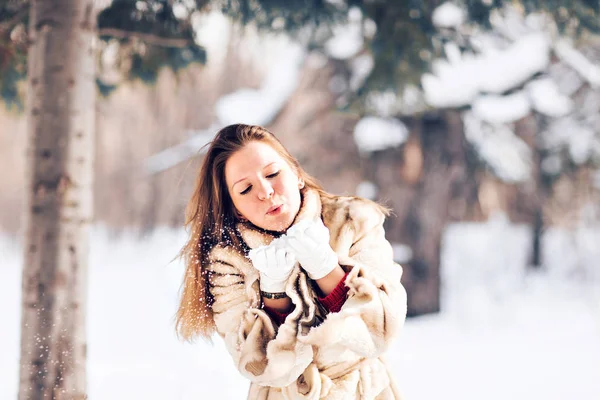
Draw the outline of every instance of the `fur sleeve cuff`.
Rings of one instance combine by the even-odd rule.
[[[282,387],[288,386],[298,378],[312,361],[313,357],[312,346],[298,341],[297,336],[299,325],[304,325],[307,311],[314,313],[314,305],[308,310],[304,309],[301,297],[292,289],[297,286],[301,287],[306,286],[306,281],[298,281],[299,271],[298,267],[288,281],[286,291],[291,300],[294,307],[289,314],[284,317],[282,322],[277,328],[275,322],[267,312],[267,309],[259,308],[252,308],[245,312],[237,333],[231,332],[229,347],[240,372],[253,382],[263,386]]]
[[[313,345],[326,345],[341,344],[364,357],[376,357],[386,349],[394,337],[398,335],[404,321],[406,313],[406,294],[400,283],[387,282],[361,266],[356,264],[348,274],[344,284],[349,288],[348,297],[339,312],[330,314],[321,325],[310,330],[307,335],[298,338],[305,343]]]

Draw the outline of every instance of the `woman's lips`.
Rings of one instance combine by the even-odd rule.
[[[272,216],[280,213],[282,209],[282,205],[277,205],[268,209],[267,214]]]

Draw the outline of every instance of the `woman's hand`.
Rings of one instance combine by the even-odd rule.
[[[282,239],[276,239],[269,245],[250,250],[249,256],[254,266],[260,273],[260,287],[263,292],[274,293],[279,293],[284,292],[287,281],[296,263],[296,259],[293,253],[287,249]]]
[[[319,218],[311,221],[301,221],[290,228],[287,232],[287,245],[303,268],[312,280],[318,280],[330,274],[338,265],[338,259],[337,255],[329,245],[330,234],[328,228],[324,226],[323,221]]]

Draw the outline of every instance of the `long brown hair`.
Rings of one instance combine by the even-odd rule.
[[[242,244],[235,230],[235,226],[239,219],[228,191],[225,179],[225,165],[230,156],[252,141],[258,141],[268,144],[282,156],[298,176],[305,184],[305,188],[315,189],[323,195],[327,195],[317,180],[305,172],[296,160],[272,133],[260,126],[236,124],[221,129],[210,144],[199,171],[192,196],[187,206],[185,225],[189,233],[189,238],[180,254],[186,265],[179,308],[176,317],[176,329],[179,336],[186,340],[191,340],[198,336],[209,339],[216,330],[211,306],[213,300],[208,289],[207,273],[205,269],[208,254],[213,247],[221,243],[226,243],[242,251]]]

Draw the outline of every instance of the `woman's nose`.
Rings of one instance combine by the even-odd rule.
[[[274,192],[273,188],[269,182],[267,181],[266,181],[261,184],[261,187],[258,195],[260,200],[265,200],[271,198]]]

